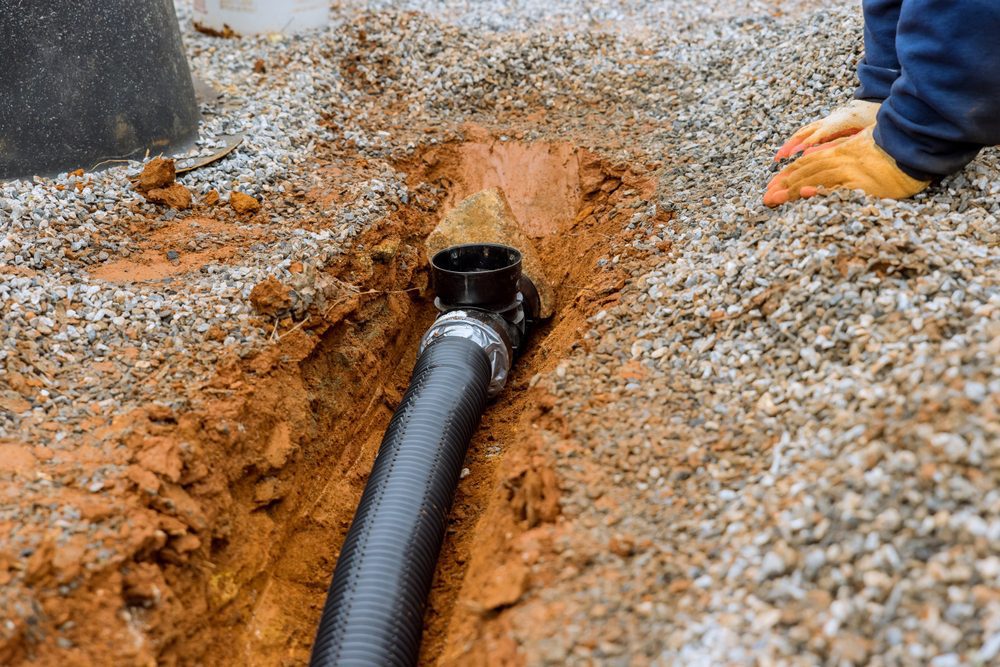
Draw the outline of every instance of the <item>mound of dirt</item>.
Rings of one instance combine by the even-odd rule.
[[[132,180],[134,189],[142,194],[148,201],[178,209],[187,209],[191,207],[193,197],[189,189],[175,181],[176,175],[175,161],[171,159],[158,157],[149,161],[144,167],[142,172]]]

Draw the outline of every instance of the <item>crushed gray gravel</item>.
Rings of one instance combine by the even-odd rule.
[[[539,664],[817,664],[930,665],[990,664],[1000,656],[1000,488],[1000,369],[1000,255],[997,248],[1000,197],[1000,156],[991,148],[966,170],[909,202],[882,201],[846,194],[769,211],[759,204],[774,149],[797,127],[849,98],[862,26],[855,7],[778,19],[759,17],[714,22],[682,35],[663,37],[660,53],[690,67],[676,70],[698,93],[674,118],[674,134],[660,149],[668,158],[661,195],[675,205],[676,223],[661,230],[678,252],[659,267],[636,266],[621,304],[592,318],[592,353],[581,352],[562,365],[549,385],[574,431],[576,454],[591,466],[568,457],[559,471],[570,521],[554,571],[569,572],[511,612],[516,638]],[[538,608],[558,603],[568,613],[542,625]],[[640,363],[644,379],[618,375],[613,369]],[[612,538],[638,546],[629,557],[608,546]],[[604,390],[615,398],[595,409],[591,397]]]

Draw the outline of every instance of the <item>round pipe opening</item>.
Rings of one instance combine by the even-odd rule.
[[[516,249],[505,245],[484,243],[453,246],[440,251],[431,258],[432,276],[435,291],[441,304],[446,308],[467,307],[501,311],[517,304],[518,284],[521,276],[522,254]]]
[[[443,273],[486,273],[518,267],[523,259],[519,250],[505,245],[484,243],[459,245],[443,249],[433,256],[432,263],[435,269]]]

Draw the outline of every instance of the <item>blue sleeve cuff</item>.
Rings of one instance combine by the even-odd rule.
[[[900,77],[901,70],[874,66],[862,61],[857,70],[860,86],[856,89],[854,97],[858,99],[877,102],[881,102],[888,98],[893,84]]]

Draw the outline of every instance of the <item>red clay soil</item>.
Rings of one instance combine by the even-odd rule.
[[[406,386],[420,336],[435,316],[427,285],[423,240],[449,206],[483,187],[504,187],[517,214],[534,237],[557,292],[556,317],[538,332],[503,395],[488,410],[466,460],[470,473],[460,485],[427,614],[422,664],[520,664],[517,648],[504,634],[504,611],[529,588],[546,585],[527,576],[532,559],[549,549],[559,529],[559,482],[551,464],[560,453],[559,433],[566,433],[551,399],[533,384],[535,374],[551,371],[582,339],[588,317],[614,303],[626,277],[613,262],[598,268],[597,258],[635,252],[617,215],[633,201],[651,198],[656,185],[637,168],[608,164],[596,155],[565,144],[499,142],[481,130],[471,142],[438,146],[403,166],[413,183],[429,182],[447,186],[438,206],[413,206],[398,211],[358,239],[354,250],[326,271],[325,305],[300,322],[261,315],[261,326],[275,327],[275,343],[251,359],[228,358],[183,415],[154,404],[92,427],[78,453],[129,465],[128,483],[111,488],[101,503],[89,496],[72,499],[88,518],[117,514],[129,517],[119,537],[128,557],[101,570],[83,569],[82,545],[45,545],[27,562],[27,572],[44,608],[39,625],[20,628],[15,640],[0,645],[0,664],[79,665],[112,664],[296,665],[306,662],[337,555],[385,428]],[[151,233],[148,258],[141,247],[128,265],[105,265],[102,277],[113,281],[182,274],[260,240],[204,215],[176,221]],[[226,239],[185,257],[182,266],[162,264],[163,248],[200,229]],[[4,471],[27,475],[44,448],[32,452],[8,447],[0,457]],[[58,626],[73,648],[46,640]],[[257,296],[270,302],[281,289],[272,285]],[[13,564],[0,557],[0,586]],[[58,587],[75,579],[80,586],[65,596]]]

